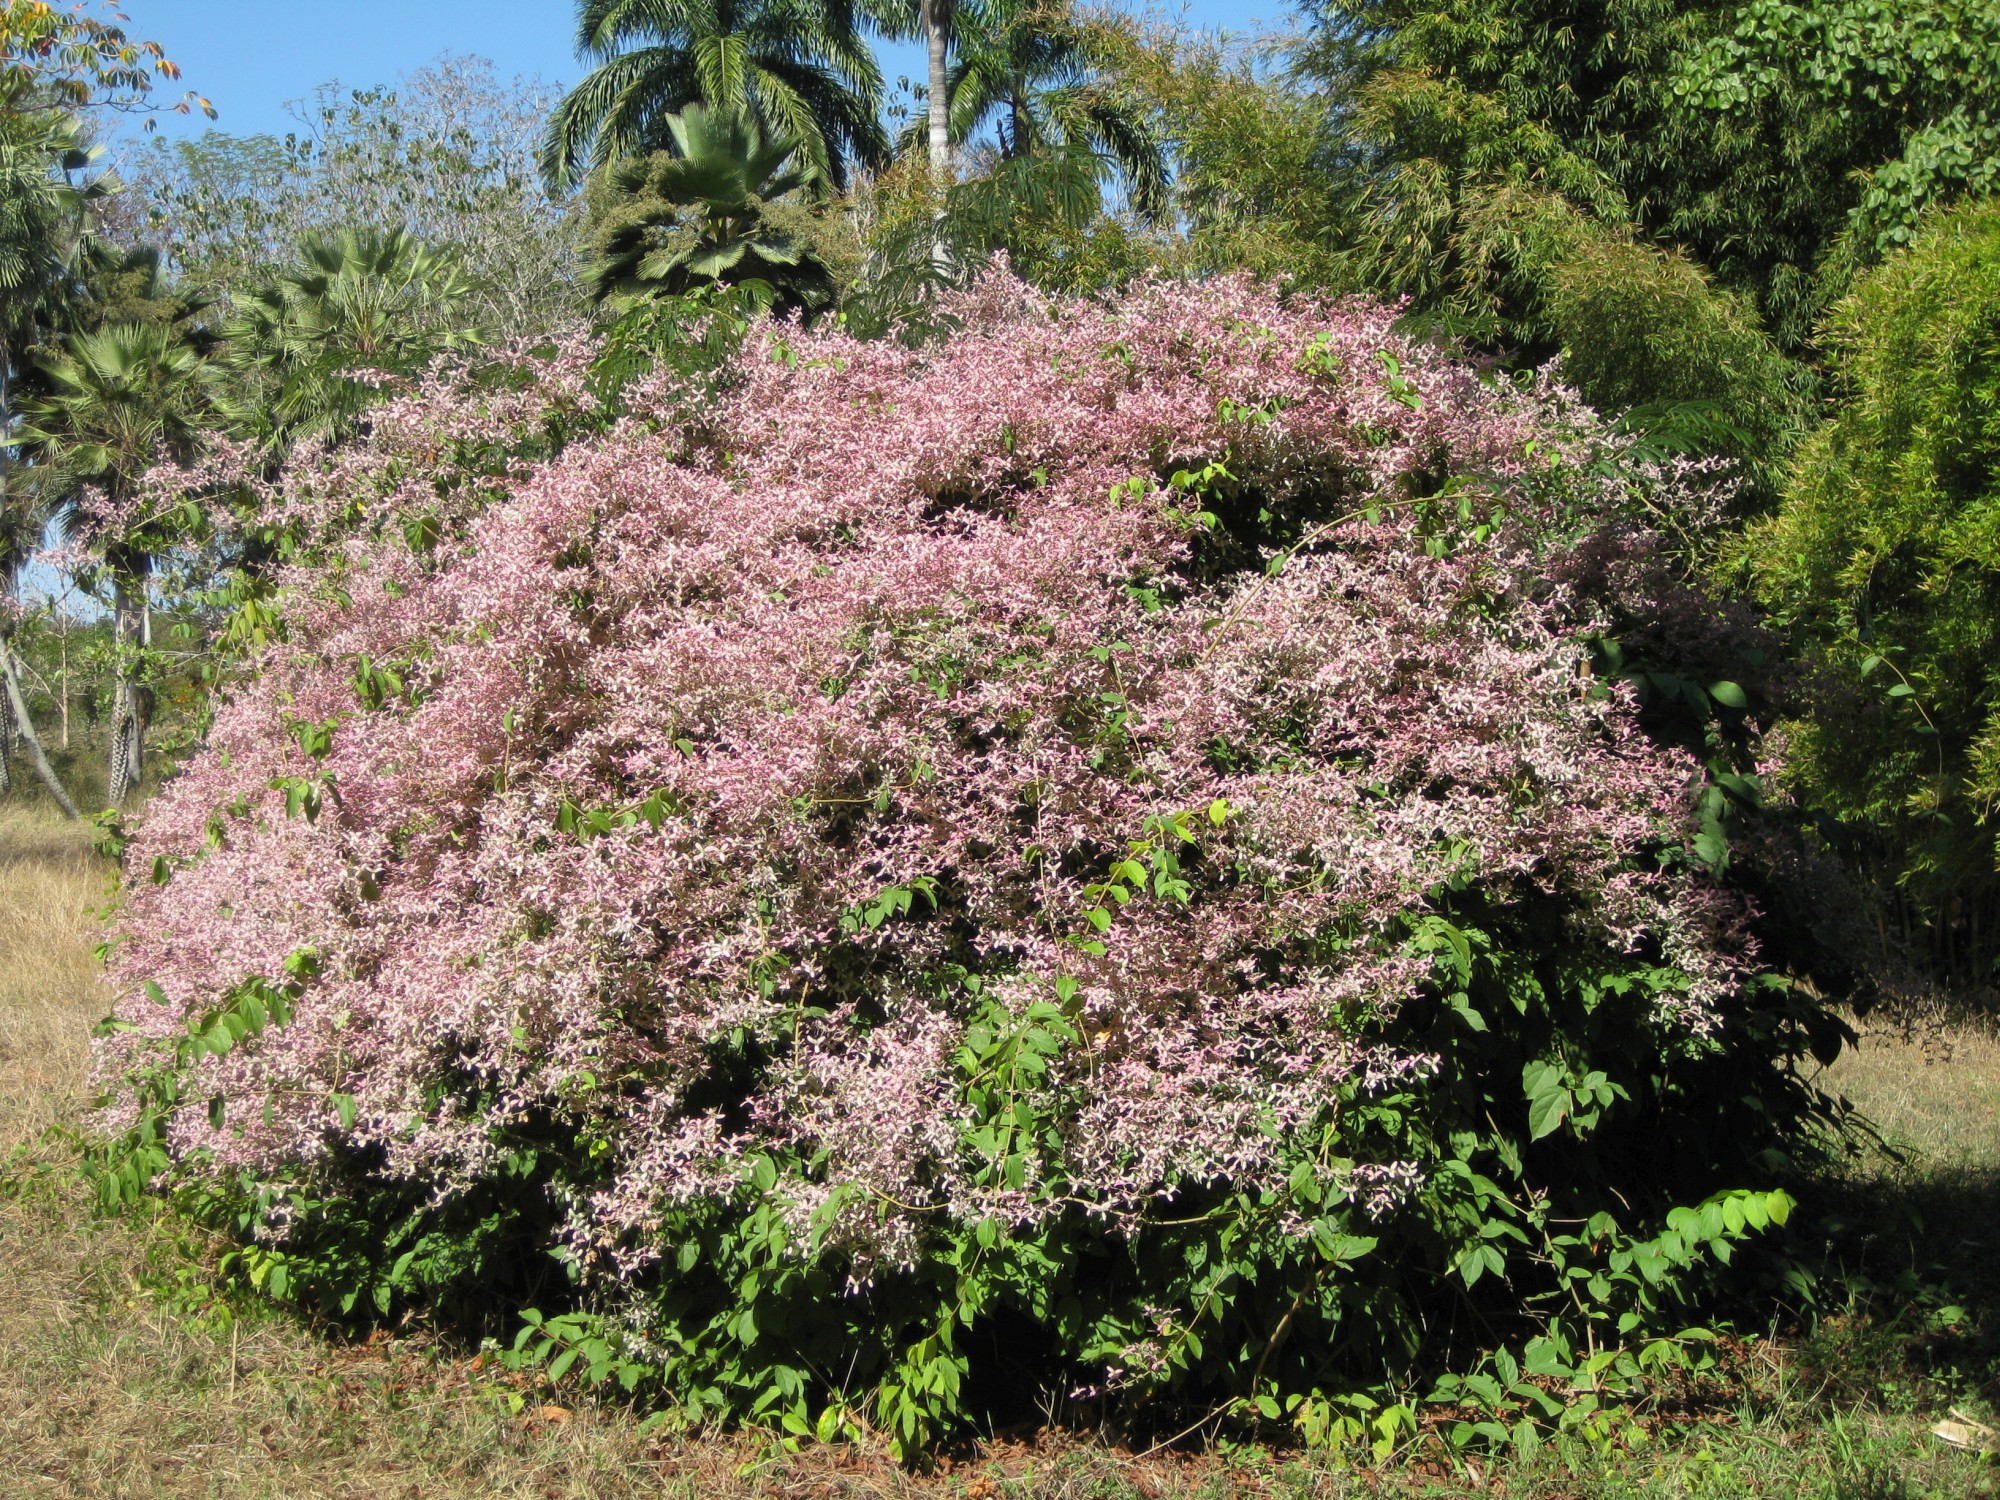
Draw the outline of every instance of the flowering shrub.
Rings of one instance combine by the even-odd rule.
[[[321,547],[287,578],[276,642],[134,837],[113,968],[127,991],[99,1054],[113,1093],[107,1192],[137,1191],[162,1170],[238,1222],[259,1284],[347,1311],[426,1301],[475,1320],[557,1302],[593,1317],[587,1365],[658,1383],[685,1407],[826,1431],[869,1418],[909,1449],[1028,1392],[1204,1409],[1220,1396],[1330,1432],[1331,1394],[1414,1373],[1497,1335],[1557,1370],[1577,1345],[1660,1329],[1696,1261],[1784,1211],[1764,1190],[1813,1101],[1778,1065],[1806,1045],[1788,992],[1759,977],[1743,910],[1690,848],[1697,761],[1642,735],[1628,689],[1596,679],[1549,555],[1623,495],[1588,416],[1401,341],[1383,309],[1281,302],[1243,282],[1148,287],[1118,307],[1043,306],[998,278],[967,295],[951,342],[924,351],[766,325],[698,402],[670,371],[627,380],[618,410],[551,445],[528,383],[495,404],[443,391],[386,410],[373,447],[322,472]],[[558,355],[547,398],[573,414],[596,398]]]

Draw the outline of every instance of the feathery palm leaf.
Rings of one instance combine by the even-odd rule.
[[[17,326],[71,266],[88,237],[90,207],[112,190],[113,182],[101,176],[78,185],[77,176],[89,171],[102,154],[101,149],[83,145],[74,119],[53,109],[13,110],[0,98],[0,322]]]
[[[798,136],[800,157],[818,180],[843,187],[851,161],[874,167],[887,159],[888,143],[876,114],[882,86],[878,64],[860,35],[858,15],[848,0],[583,0],[578,19],[577,55],[596,64],[559,104],[550,121],[542,168],[552,189],[573,189],[589,171],[625,157],[670,148],[667,118],[695,103],[752,114],[776,132]]]
[[[1087,182],[1092,192],[1113,179],[1122,182],[1133,206],[1147,217],[1164,213],[1169,182],[1165,151],[1139,110],[1127,100],[1107,73],[1111,55],[1091,23],[1033,0],[987,0],[961,8],[957,59],[947,78],[950,127],[954,143],[967,144],[990,128],[1003,163],[1040,155],[1056,161],[1079,182],[1061,194],[1068,203]],[[1037,174],[1037,186],[1046,191],[1052,175]]]

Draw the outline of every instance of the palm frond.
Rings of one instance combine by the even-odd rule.
[[[862,15],[854,0],[583,0],[578,13],[578,55],[597,63],[552,113],[543,153],[543,173],[552,190],[572,190],[591,169],[658,144],[659,120],[696,102],[757,110],[775,127],[801,137],[801,150],[829,183],[842,183],[850,159],[880,166],[890,154],[879,120],[880,70],[860,34]]]

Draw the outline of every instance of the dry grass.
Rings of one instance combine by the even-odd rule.
[[[1964,1500],[1996,1494],[1995,1468],[1930,1442],[1922,1415],[1870,1406],[1828,1416],[1769,1345],[1775,1394],[1746,1406],[1741,1422],[1703,1427],[1649,1451],[1546,1451],[1534,1464],[1448,1474],[1406,1467],[1384,1474],[1261,1452],[1136,1458],[1069,1436],[993,1445],[920,1479],[900,1472],[879,1452],[833,1447],[792,1456],[752,1438],[659,1443],[643,1436],[633,1414],[507,1383],[494,1371],[419,1339],[342,1345],[266,1308],[220,1298],[206,1270],[215,1248],[170,1215],[96,1219],[65,1144],[44,1127],[71,1120],[85,1080],[86,1034],[105,1004],[89,949],[107,878],[77,827],[0,807],[0,1149],[23,1148],[0,1190],[0,1500],[599,1500],[773,1496],[813,1500],[1148,1500],[1263,1496],[1342,1500],[1368,1495],[1717,1500],[1752,1494],[1778,1500]],[[1834,1081],[1915,1152],[1991,1178],[2000,1167],[2000,1045],[1990,1033],[1962,1032],[1948,1060],[1925,1063],[1921,1049],[1881,1037],[1837,1068]]]
[[[1846,1053],[1827,1074],[1830,1085],[1850,1098],[1881,1131],[1887,1143],[1925,1165],[2000,1171],[2000,1030],[1990,1022],[1975,1021],[1907,1029],[1889,1026],[1864,1027],[1860,1049]]]
[[[99,926],[91,911],[105,900],[109,878],[106,866],[91,854],[88,827],[46,815],[0,806],[0,1159],[71,1107],[85,1084],[85,1038],[107,1007],[91,950]]]

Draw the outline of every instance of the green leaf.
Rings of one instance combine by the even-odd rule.
[[[1530,1101],[1529,1121],[1532,1140],[1540,1140],[1559,1128],[1569,1109],[1570,1100],[1566,1091],[1551,1091]]]

